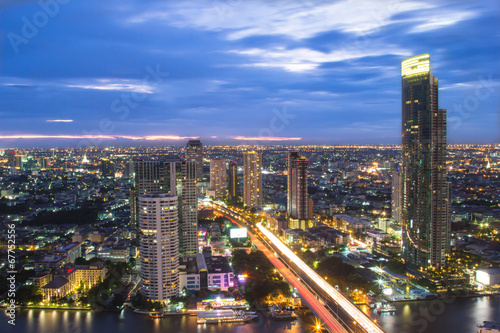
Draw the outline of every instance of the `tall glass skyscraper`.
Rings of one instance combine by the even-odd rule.
[[[231,161],[229,165],[228,174],[228,198],[233,201],[237,200],[238,188],[237,162]]]
[[[434,78],[430,70],[430,54],[424,54],[406,59],[402,63],[402,168],[401,172],[402,182],[402,222],[403,256],[409,270],[415,270],[421,267],[436,266],[443,266],[450,249],[450,238],[449,185],[447,181],[446,158],[446,110],[438,109],[438,79]]]
[[[203,146],[200,140],[189,140],[186,147],[186,160],[189,161],[194,161],[196,164],[196,180],[201,181],[203,177]]]
[[[289,216],[294,219],[307,220],[309,217],[309,211],[308,207],[309,203],[307,183],[308,158],[301,156],[296,152],[290,152],[288,155],[288,176],[287,181],[288,185],[287,200],[287,209]]]
[[[392,203],[392,219],[396,224],[400,224],[402,219],[402,188],[401,165],[397,164],[391,169],[391,181]]]
[[[262,186],[262,152],[251,151],[243,153],[243,158],[244,172],[243,176],[244,180],[243,185],[243,203],[249,207],[262,208],[263,197]]]

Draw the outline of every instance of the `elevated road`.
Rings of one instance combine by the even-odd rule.
[[[236,220],[246,225],[253,230],[252,240],[257,246],[255,239],[271,254],[270,258],[267,253],[266,255],[276,268],[276,260],[284,266],[295,278],[299,280],[296,275],[300,276],[300,282],[310,294],[311,289],[316,296],[321,298],[324,304],[323,308],[327,308],[331,314],[335,314],[337,323],[342,322],[345,330],[349,332],[386,333],[377,323],[373,321],[355,305],[341,293],[335,289],[297,256],[271,232],[260,223],[255,227],[242,215],[224,206],[214,203],[212,208],[235,221]],[[258,248],[264,252],[263,248],[259,247]],[[278,254],[281,258],[281,260],[277,258]],[[307,283],[308,289],[303,283]],[[276,253],[274,256],[272,252]]]
[[[296,276],[260,241],[255,236],[251,236],[252,241],[258,249],[262,251],[270,261],[284,277],[297,291],[308,306],[321,321],[326,329],[331,332],[347,333],[347,331],[334,317],[318,300],[308,289],[304,284],[300,282]]]
[[[375,323],[355,305],[341,293],[333,287],[321,277],[311,268],[306,264],[292,251],[273,234],[260,223],[258,223],[257,228],[261,231],[264,236],[268,238],[271,243],[279,249],[279,251],[304,273],[316,284],[319,288],[345,312],[349,314],[353,321],[352,323],[356,329],[359,324],[359,332],[363,331],[369,333],[383,333],[385,332],[380,326]]]
[[[302,299],[316,316],[323,323],[323,328],[333,333],[348,333],[348,331],[335,319],[333,315],[301,281],[285,265],[282,261],[275,256],[273,252],[270,251],[268,247],[261,242],[256,234],[249,230],[249,235],[253,244],[261,251],[263,252],[268,259],[273,265],[282,275],[297,291],[300,295]],[[237,221],[233,215],[223,211],[214,207],[214,209],[230,219],[230,220],[242,228],[241,221]]]

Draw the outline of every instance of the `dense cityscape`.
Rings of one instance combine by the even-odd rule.
[[[500,8],[494,0],[471,2],[439,1],[285,1],[115,1],[83,3],[59,0],[21,1],[7,0],[1,4],[0,39],[0,326],[2,332],[51,333],[137,332],[260,333],[266,332],[391,333],[453,332],[500,333],[500,145],[498,141],[498,27]]]
[[[10,224],[16,224],[15,267],[10,267],[8,259],[2,262],[2,296],[5,300],[9,288],[8,271],[16,271],[16,303],[27,307],[74,308],[115,311],[127,305],[149,313],[178,313],[215,308],[262,308],[263,304],[280,307],[275,316],[295,316],[285,309],[306,306],[297,293],[273,268],[259,252],[245,231],[239,235],[241,223],[213,206],[216,202],[245,216],[248,230],[252,232],[254,223],[260,221],[307,264],[372,317],[395,310],[389,303],[406,300],[434,299],[439,295],[484,295],[497,293],[500,262],[499,236],[500,220],[499,174],[500,170],[500,147],[493,145],[450,145],[447,150],[446,167],[451,188],[450,235],[451,248],[442,267],[430,266],[409,272],[401,255],[402,235],[401,207],[396,198],[401,190],[398,181],[402,159],[400,146],[203,146],[200,140],[190,140],[186,146],[66,149],[1,149],[1,169],[2,248],[7,252]],[[176,208],[164,216],[172,222],[170,231],[176,236],[172,254],[165,250],[160,253],[148,251],[159,243],[146,243],[147,223],[159,223],[142,210],[150,206]],[[147,194],[161,192],[159,180],[166,180],[164,189],[171,184],[168,174],[182,187],[182,201],[174,196]],[[245,174],[258,173],[262,181],[243,202],[245,188]],[[177,204],[183,205],[189,192],[194,196],[195,218],[188,219],[185,208],[177,215]],[[157,256],[177,258],[160,269],[173,274],[158,282],[154,276],[159,264]],[[198,225],[190,232],[183,226],[183,244],[177,227],[183,223]],[[252,261],[270,272],[264,275],[249,265]],[[170,247],[172,240],[164,239],[162,249]],[[191,189],[184,179],[190,179],[195,186]],[[189,233],[195,235],[189,246]],[[288,213],[288,202],[295,210]]]

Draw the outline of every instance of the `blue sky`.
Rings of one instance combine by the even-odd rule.
[[[401,136],[401,110],[400,63],[405,57],[430,52],[433,74],[440,79],[440,107],[448,110],[448,142],[453,143],[499,143],[500,37],[500,6],[498,0],[402,1],[262,1],[240,0],[181,1],[133,0],[126,1],[26,0],[2,0],[0,6],[0,146],[13,146],[17,144],[72,142],[87,137],[94,143],[123,142],[132,144],[160,139],[183,144],[187,137],[201,137],[204,142],[236,144],[263,139],[262,143],[325,144],[399,144]]]

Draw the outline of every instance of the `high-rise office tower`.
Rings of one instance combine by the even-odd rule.
[[[202,180],[203,176],[203,146],[200,140],[189,140],[186,147],[186,161],[194,161],[196,164],[196,177],[197,181],[198,181]]]
[[[113,177],[114,175],[114,163],[109,160],[110,159],[105,158],[101,160],[101,173],[102,177]]]
[[[232,160],[229,164],[228,175],[228,196],[229,200],[233,201],[237,201],[238,197],[238,182],[237,167],[237,163],[233,161]]]
[[[178,295],[179,287],[179,250],[178,227],[178,197],[165,194],[147,194],[138,198],[138,206],[140,237],[139,235],[140,249],[140,260],[141,291],[149,300],[158,301],[165,301],[171,297]]]
[[[218,199],[226,198],[226,161],[220,158],[210,160],[210,188],[214,193],[214,197]]]
[[[126,163],[125,161],[125,166],[123,176],[124,178],[133,179],[134,177],[134,162],[132,161],[127,161]]]
[[[262,188],[262,153],[253,151],[251,152],[245,152],[243,155],[244,175],[243,190],[243,202],[246,206],[260,208],[262,207],[262,201],[263,197]]]
[[[398,224],[401,223],[402,209],[402,187],[401,166],[397,163],[393,168],[391,172],[392,207],[392,213],[391,213],[393,221]]]
[[[8,151],[6,151],[6,155],[8,160],[8,166],[11,168],[15,168],[16,164],[16,151],[12,150]]]
[[[401,174],[403,187],[402,210],[403,257],[409,269],[414,270],[420,267],[445,265],[445,257],[450,249],[450,234],[449,187],[447,181],[446,158],[446,110],[438,109],[438,79],[433,77],[430,68],[430,57],[428,53],[406,59],[402,63],[402,170]]]
[[[135,173],[135,179],[134,194],[136,198],[148,194],[159,194],[166,193],[178,197],[179,231],[179,252],[181,256],[194,256],[198,253],[197,234],[197,206],[198,204],[196,174],[196,163],[182,160],[150,161],[137,160],[134,165]],[[135,217],[138,218],[138,205],[137,205]],[[136,221],[131,221],[133,225]]]
[[[301,156],[296,152],[289,152],[288,157],[288,181],[287,204],[287,209],[289,217],[293,219],[305,220],[309,219],[309,202],[307,184],[307,179],[308,159],[303,156]]]
[[[131,187],[129,194],[130,214],[131,214],[130,227],[132,228],[136,228],[137,230],[138,224],[137,226],[138,221],[137,216],[138,211],[137,207],[138,201],[138,197],[136,193],[135,187]]]

